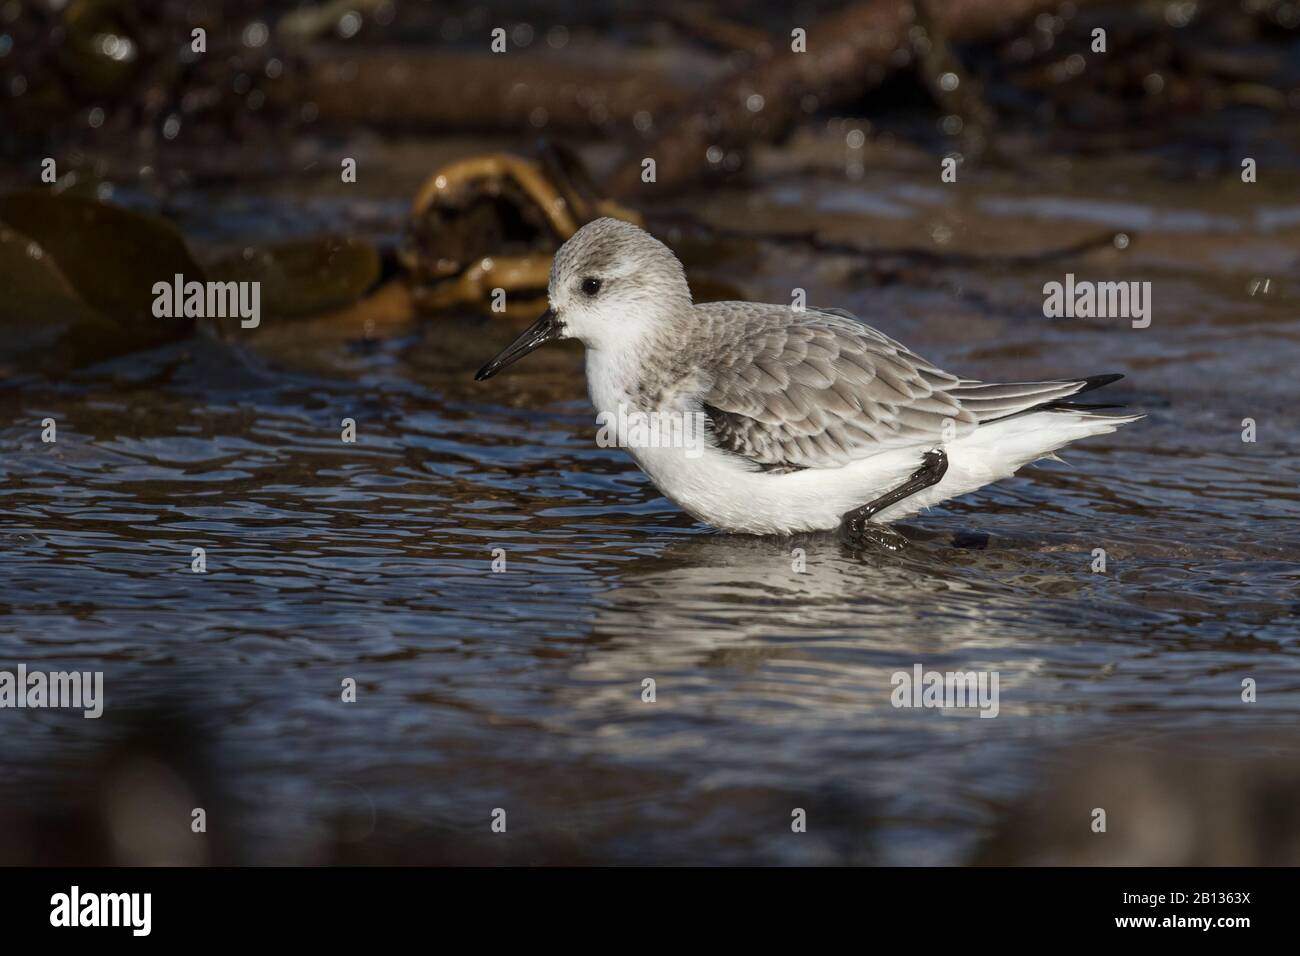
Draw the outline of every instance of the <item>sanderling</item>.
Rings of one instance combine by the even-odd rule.
[[[582,227],[557,251],[550,274],[547,312],[475,375],[481,382],[550,340],[576,337],[586,346],[586,371],[591,402],[606,421],[628,422],[630,414],[705,417],[705,453],[691,455],[675,442],[619,439],[661,492],[699,521],[728,532],[784,534],[842,528],[851,536],[897,547],[902,540],[880,522],[901,518],[1008,476],[1076,439],[1109,432],[1142,416],[1107,415],[1064,400],[1121,378],[1113,374],[1072,380],[997,384],[965,379],[947,373],[845,311],[742,302],[694,304],[682,265],[669,248],[635,225],[604,217]]]

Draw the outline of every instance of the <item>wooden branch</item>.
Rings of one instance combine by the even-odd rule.
[[[653,142],[638,145],[624,157],[609,182],[613,194],[628,199],[643,196],[648,188],[663,193],[678,189],[717,169],[717,157],[753,142],[770,142],[784,137],[809,108],[823,109],[856,99],[883,80],[891,72],[912,62],[909,33],[918,23],[918,12],[912,0],[876,0],[853,5],[814,24],[807,31],[807,53],[792,52],[788,35],[776,54],[759,66],[719,81],[688,108],[681,111]],[[950,44],[993,40],[1012,31],[1036,15],[1062,7],[1062,0],[954,0],[934,6],[933,25]],[[649,156],[656,160],[657,182],[642,184],[640,158]],[[1073,0],[1076,9],[1090,0]]]

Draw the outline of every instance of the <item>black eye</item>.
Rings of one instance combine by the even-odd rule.
[[[600,279],[592,277],[583,278],[581,287],[584,294],[590,297],[594,296],[600,291],[602,283]]]

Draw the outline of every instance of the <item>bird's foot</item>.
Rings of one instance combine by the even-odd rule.
[[[841,538],[853,548],[875,548],[897,553],[901,551],[908,545],[906,537],[886,525],[872,522],[867,519],[849,516],[841,525],[840,530]]]

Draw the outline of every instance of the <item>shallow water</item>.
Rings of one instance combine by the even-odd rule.
[[[960,262],[928,270],[928,283],[877,282],[849,259],[762,245],[730,247],[692,272],[737,281],[755,298],[782,300],[798,285],[814,303],[851,308],[952,371],[989,380],[1127,372],[1108,392],[1148,418],[1066,450],[1067,465],[1049,463],[907,522],[904,554],[855,554],[830,535],[787,541],[711,533],[661,498],[622,452],[597,447],[576,347],[551,348],[483,386],[470,376],[518,327],[464,316],[413,323],[366,349],[311,322],[228,345],[203,338],[52,379],[26,377],[0,388],[0,663],[105,671],[108,705],[102,722],[53,711],[5,711],[0,812],[32,819],[76,803],[122,712],[168,715],[183,700],[185,745],[211,762],[210,788],[229,808],[211,823],[228,860],[259,862],[370,861],[944,863],[967,861],[1021,797],[1031,799],[1052,762],[1081,744],[1156,746],[1166,735],[1218,735],[1210,756],[1230,757],[1271,732],[1273,753],[1294,762],[1299,705],[1300,425],[1295,409],[1297,230],[1295,197],[1258,193],[1250,202],[1200,186],[1109,187],[1100,172],[1089,187],[1024,189],[992,178],[969,200],[948,202],[926,181],[889,170],[850,184],[832,175],[779,184],[743,202],[748,221],[795,228],[803,218],[873,246],[1001,254],[1061,245],[1102,228],[1133,231],[1132,246],[1039,265]],[[1147,330],[1116,321],[1043,319],[1041,285],[1065,275],[1153,280],[1156,312]],[[999,672],[998,719],[891,707],[892,673],[925,670]],[[231,219],[181,219],[189,232],[215,244],[231,241]],[[414,189],[397,176],[377,202],[380,225]],[[743,196],[715,197],[702,215],[736,215]],[[41,444],[39,422],[58,419],[58,443]],[[207,574],[190,573],[191,548],[207,549]],[[488,832],[496,807],[508,811],[507,835]],[[790,833],[794,807],[808,810],[808,833]],[[340,703],[340,681],[356,678],[358,702]],[[342,418],[357,420],[357,444],[340,442]],[[1242,678],[1258,681],[1258,703],[1241,702]],[[1242,442],[1242,419],[1256,420],[1257,442]],[[642,702],[643,679],[656,681],[657,701]]]

